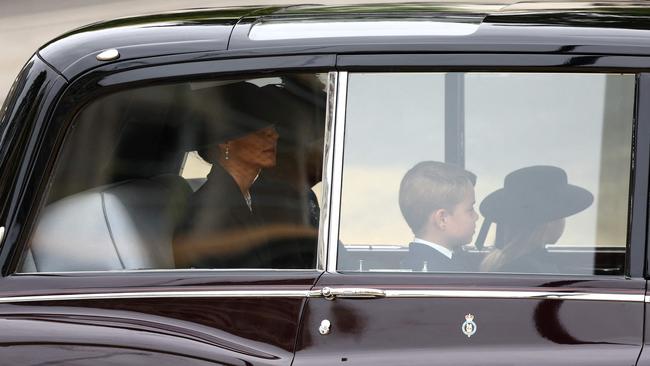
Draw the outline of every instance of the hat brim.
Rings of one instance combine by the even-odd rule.
[[[282,117],[282,103],[276,103],[276,98],[279,88],[273,86],[259,87],[247,82],[240,82],[197,90],[192,93],[193,104],[190,113],[190,121],[195,131],[195,135],[192,150],[198,150],[215,146],[219,144],[238,139],[273,125]]]
[[[509,194],[502,188],[488,195],[480,204],[480,212],[487,220],[497,223],[540,223],[552,221],[567,217],[582,211],[587,208],[593,203],[594,197],[588,190],[574,185],[567,184],[560,189],[553,192],[533,191],[525,198],[516,198]]]

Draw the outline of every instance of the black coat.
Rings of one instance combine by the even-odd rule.
[[[405,269],[410,269],[416,272],[421,272],[423,269],[425,260],[427,263],[427,272],[458,272],[467,270],[467,266],[465,262],[458,259],[456,255],[452,256],[452,260],[443,254],[435,249],[424,244],[413,242],[409,244],[409,251],[402,262],[402,267]]]
[[[252,235],[255,230],[263,225],[262,217],[250,211],[238,186],[232,177],[216,163],[209,174],[205,183],[190,198],[185,216],[175,230],[173,246],[177,268],[223,268],[258,267],[265,262],[264,254],[257,247],[243,248],[236,240],[242,237]]]
[[[286,184],[267,180],[261,177],[251,186],[252,212],[249,208],[238,186],[232,176],[216,163],[212,169],[205,184],[192,195],[188,204],[187,213],[175,231],[173,245],[177,268],[312,268],[316,250],[317,237],[293,237],[289,239],[267,229],[272,225],[282,225],[292,227],[300,226],[304,221],[304,212],[308,206],[300,200],[296,192]]]

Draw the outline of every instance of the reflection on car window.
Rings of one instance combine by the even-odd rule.
[[[463,73],[356,73],[350,75],[347,106],[338,267],[342,271],[484,272],[551,274],[623,274],[625,259],[635,80],[634,75],[605,74]]]
[[[458,271],[469,270],[462,261],[458,260],[458,255],[454,256],[454,251],[458,251],[462,245],[467,244],[472,240],[478,216],[474,208],[475,202],[474,186],[477,178],[471,173],[455,165],[432,161],[425,161],[417,164],[406,173],[401,182],[399,193],[399,203],[402,214],[414,235],[414,239],[409,245],[409,250],[403,262],[403,268],[418,271],[428,271],[429,267],[438,270]]]
[[[587,209],[593,203],[593,195],[585,189],[568,183],[566,172],[560,168],[549,166],[532,166],[519,169],[507,175],[504,180],[504,187],[488,195],[481,203],[481,212],[485,218],[483,226],[486,227],[494,221],[497,225],[495,244],[496,248],[481,262],[482,269],[489,271],[529,272],[540,273],[557,273],[560,269],[547,254],[545,248],[547,244],[555,244],[560,240],[566,225],[566,218]]]
[[[208,269],[241,268],[314,269],[320,206],[311,188],[321,180],[326,95],[325,76],[318,74],[294,74],[260,79],[205,81],[148,87],[119,92],[93,102],[80,113],[59,157],[51,187],[23,260],[21,272],[38,272],[194,268]]]

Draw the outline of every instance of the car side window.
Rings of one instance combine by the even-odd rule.
[[[150,269],[269,269],[315,269],[320,204],[311,188],[321,180],[327,77],[323,74],[289,74],[270,77],[241,80],[207,80],[143,87],[117,92],[91,102],[77,115],[58,158],[45,204],[42,208],[18,272],[112,271]]]
[[[338,269],[342,271],[466,272],[598,275],[623,275],[627,240],[635,82],[634,74],[495,73],[350,73],[348,85],[338,257]]]

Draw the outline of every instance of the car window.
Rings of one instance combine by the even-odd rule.
[[[349,75],[347,102],[339,242],[338,269],[347,271],[488,272],[619,275],[623,273],[627,235],[635,77],[631,74],[503,73],[355,73]]]
[[[18,272],[99,271],[153,269],[239,269],[262,268],[285,269],[315,269],[320,207],[312,188],[321,180],[326,96],[326,74],[291,74],[272,77],[241,80],[206,80],[145,87],[116,92],[88,104],[76,117],[59,156],[47,196]]]

